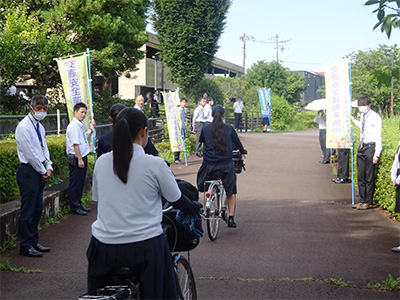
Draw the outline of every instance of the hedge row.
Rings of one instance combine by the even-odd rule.
[[[400,220],[400,214],[394,213],[395,203],[395,189],[391,182],[390,172],[391,168],[400,138],[399,127],[400,117],[395,117],[393,118],[386,118],[382,119],[382,151],[376,170],[376,188],[374,196],[374,201],[380,206],[393,215],[395,219]],[[357,183],[357,175],[356,158],[357,152],[360,142],[360,129],[356,126],[353,127],[354,145],[354,175],[355,183]]]
[[[19,188],[16,179],[16,171],[19,165],[19,161],[17,153],[16,142],[10,139],[11,140],[6,140],[0,141],[0,203],[5,203],[13,200],[19,197]],[[50,158],[53,163],[53,170],[51,178],[46,184],[46,187],[48,187],[62,182],[68,178],[69,174],[68,166],[66,160],[66,137],[65,134],[59,137],[55,135],[46,136],[46,139],[50,154]],[[170,162],[174,160],[173,152],[170,149],[170,142],[166,140],[156,145],[156,147],[159,151],[159,155],[164,159]],[[194,153],[196,136],[194,135],[190,135],[186,142],[187,153],[190,154]],[[88,158],[89,166],[89,170],[93,171],[94,163],[94,158],[91,154]],[[181,153],[181,160],[183,157]]]

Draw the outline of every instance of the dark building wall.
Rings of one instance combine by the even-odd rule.
[[[324,86],[325,86],[325,77],[322,75],[317,73],[305,71],[293,71],[306,78],[305,88],[306,86],[306,91],[303,92],[301,96],[302,97],[302,101],[304,101],[308,103],[314,100],[323,98],[323,94],[322,94],[317,90]]]

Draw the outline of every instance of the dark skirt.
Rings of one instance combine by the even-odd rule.
[[[88,290],[89,292],[103,287],[111,283],[108,274],[112,271],[120,267],[136,268],[142,290],[142,299],[178,299],[175,276],[170,250],[164,235],[161,235],[144,241],[126,244],[105,244],[92,237],[90,244],[87,251],[88,265]]]
[[[216,172],[224,174],[221,179],[225,189],[227,195],[237,194],[237,189],[234,162],[232,161],[226,164],[222,164],[218,165],[208,164],[203,161],[202,165],[198,171],[197,178],[197,184],[199,192],[204,192],[204,182],[210,179],[210,174]]]

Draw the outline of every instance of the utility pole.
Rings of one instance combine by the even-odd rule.
[[[251,39],[251,40],[255,39],[251,36],[249,35],[247,35],[244,33],[241,37],[240,35],[240,39],[243,43],[243,63],[244,73],[246,73],[245,65],[246,53],[246,41]]]
[[[279,48],[279,44],[284,44],[290,42],[290,38],[289,40],[279,41],[279,36],[277,33],[275,36],[270,39],[275,39],[275,41],[276,47],[275,45],[276,53],[276,62],[279,63],[279,58],[278,54]],[[285,50],[284,49],[283,45],[281,48],[281,51]]]

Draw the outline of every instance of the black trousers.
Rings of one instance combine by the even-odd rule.
[[[82,209],[81,199],[82,197],[85,181],[87,169],[87,156],[82,158],[84,162],[84,168],[80,168],[78,165],[77,158],[75,158],[76,164],[74,165],[69,164],[69,179],[68,196],[68,200],[70,204],[70,210],[75,211],[78,209]]]
[[[359,147],[357,154],[357,166],[359,194],[359,199],[360,203],[373,204],[373,199],[375,187],[375,166],[372,161],[375,151],[375,143],[370,144],[364,144],[363,147]]]
[[[38,242],[38,226],[42,213],[44,184],[42,181],[42,175],[39,173],[32,167],[28,164],[20,164],[17,170],[17,181],[19,186],[21,198],[21,204],[19,221],[18,226],[18,237],[22,248],[28,249],[37,244]]]
[[[337,177],[341,179],[348,179],[349,177],[349,163],[350,153],[350,149],[338,149],[338,156],[339,154],[338,161],[338,168]]]
[[[203,122],[196,122],[195,125],[196,141],[196,154],[201,154],[201,145],[202,145],[199,141],[202,128],[204,124]]]
[[[240,128],[240,124],[242,121],[242,113],[234,113],[235,121],[234,127],[235,129],[239,129]]]

